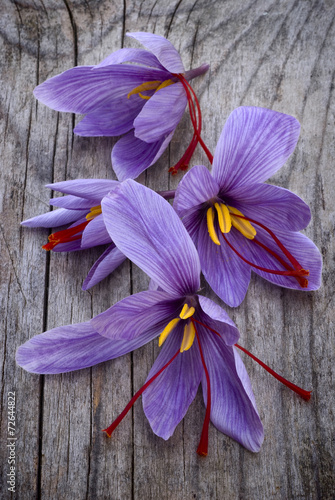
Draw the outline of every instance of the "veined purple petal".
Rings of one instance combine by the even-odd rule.
[[[71,180],[59,182],[54,183],[46,185],[47,188],[64,193],[88,199],[100,200],[117,186],[119,183],[118,181],[106,179],[78,179],[76,180]]]
[[[21,225],[29,227],[41,227],[50,228],[59,226],[74,222],[83,216],[87,215],[87,210],[70,210],[61,208],[26,220],[20,223]]]
[[[99,68],[113,64],[118,64],[128,62],[151,67],[157,68],[163,70],[165,69],[159,62],[155,55],[148,51],[142,49],[132,48],[122,48],[112,53],[103,60],[102,62],[95,66],[95,68]]]
[[[82,235],[81,244],[81,248],[85,249],[100,245],[106,244],[111,242],[111,239],[107,231],[103,218],[102,213],[90,221],[88,225],[85,228]]]
[[[57,244],[52,250],[54,252],[59,252],[57,253],[63,252],[67,252],[78,251],[82,250],[81,245],[81,241],[79,238],[78,240],[70,241],[71,242]]]
[[[113,243],[105,250],[105,251],[95,263],[90,270],[83,284],[82,289],[87,290],[101,281],[116,269],[116,268],[123,263],[126,258],[118,249]]]
[[[145,414],[148,419],[154,433],[166,440],[173,434],[175,428],[185,415],[189,406],[195,397],[203,372],[197,343],[195,342],[189,350],[179,354],[176,358],[157,378],[144,392],[142,397],[144,410]],[[147,381],[153,376],[167,363],[180,348],[183,335],[183,331],[182,326],[177,325],[174,331],[170,333],[161,350],[148,376]]]
[[[102,207],[105,224],[112,239],[120,250],[146,273],[164,290],[173,296],[183,296],[194,293],[200,287],[200,267],[198,255],[191,239],[181,221],[169,203],[156,193],[132,180],[127,180],[102,200]]]
[[[213,329],[220,334],[224,342],[228,345],[233,345],[238,342],[240,335],[238,330],[234,322],[230,318],[226,312],[218,305],[211,300],[203,296],[198,295],[198,297],[203,314],[200,314],[201,321],[208,326]],[[207,334],[210,335],[216,335],[208,329]]]
[[[277,228],[289,231],[298,231],[306,227],[310,221],[311,215],[309,207],[301,198],[290,191],[280,187],[267,184],[253,184],[249,186],[243,186],[229,192],[225,198],[228,205],[232,205],[239,210],[246,216],[259,222],[266,225],[269,228]]]
[[[68,195],[63,197],[57,197],[50,199],[49,204],[57,207],[75,210],[86,210],[88,213],[92,207],[100,204],[101,198],[97,199],[83,199],[83,198],[71,195]]]
[[[121,98],[125,98],[131,90],[145,82],[158,80],[163,81],[170,77],[170,73],[158,69],[145,67],[136,65],[115,64],[99,68],[95,68],[91,66],[78,66],[64,72],[48,80],[35,88],[34,93],[35,97],[51,108],[60,111],[87,114],[102,106],[106,102],[111,99]]]
[[[187,102],[186,94],[182,84],[178,82],[157,91],[146,103],[134,121],[135,135],[138,138],[146,142],[151,143],[158,141],[164,136],[170,133],[176,128],[184,113]]]
[[[223,239],[220,232],[216,231],[222,246],[216,245],[209,236],[205,217],[199,227],[198,246],[199,255],[202,271],[208,283],[216,294],[227,304],[232,307],[238,306],[243,300],[247,291],[250,279],[250,266],[245,263],[232,251],[228,251],[230,249]],[[237,249],[241,252],[241,245],[240,241],[236,235],[237,232],[231,231],[226,236]]]
[[[272,274],[252,268],[253,271],[274,284],[287,288],[297,289],[303,291],[315,290],[319,288],[321,283],[322,258],[318,249],[312,241],[304,235],[298,232],[284,231],[276,229],[275,233],[279,240],[296,259],[302,267],[310,272],[308,279],[308,288],[302,288],[296,278],[285,276]],[[253,263],[262,267],[274,270],[285,271],[282,265],[272,256],[252,241],[245,238],[239,233],[237,236],[239,239],[240,245],[243,244],[243,256]],[[271,237],[262,228],[257,228],[257,239],[279,255],[289,264],[290,264]],[[229,249],[230,254],[233,252]]]
[[[169,71],[172,73],[184,73],[185,71],[184,67],[179,54],[172,44],[168,40],[163,37],[159,35],[149,33],[141,32],[135,32],[131,33],[126,33],[126,35],[137,40],[154,54],[162,65]]]
[[[263,108],[253,107],[241,107],[234,110],[229,117],[224,127],[217,146],[214,157],[212,173],[224,192],[236,187],[245,186],[266,180],[278,170],[286,161],[295,148],[299,136],[300,126],[298,121],[294,117]]]
[[[222,432],[236,440],[249,450],[255,452],[259,451],[264,438],[263,427],[256,408],[255,401],[248,376],[242,362],[232,346],[227,346],[217,335],[210,336],[206,333],[200,336],[205,360],[209,374],[211,387],[211,422]],[[207,383],[203,375],[202,384],[205,405],[207,401]]]
[[[156,291],[143,291],[125,298],[104,312],[100,314],[91,320],[94,329],[104,336],[114,340],[123,339],[133,339],[148,331],[155,332],[156,336],[160,334],[171,319],[179,315],[182,305],[182,300],[171,300],[171,298],[166,292]]]
[[[155,143],[147,143],[139,139],[134,136],[134,131],[132,130],[124,136],[117,142],[112,151],[112,166],[119,180],[123,181],[127,179],[132,179],[138,177],[141,173],[155,162],[163,153],[172,138],[173,132],[165,138],[163,137]]]
[[[97,364],[123,355],[133,350],[138,348],[152,340],[153,336],[147,333],[133,340],[122,340],[112,341],[100,335],[94,330],[89,322],[85,322],[56,328],[36,336],[19,347],[17,351],[16,358],[17,363],[26,370],[33,373],[48,374],[54,374],[72,371],[96,365]]]
[[[187,172],[178,185],[175,196],[173,206],[180,217],[183,217],[192,209],[199,206],[217,196],[220,190],[218,183],[216,181],[205,166],[199,165],[200,166],[195,166],[188,172]]]

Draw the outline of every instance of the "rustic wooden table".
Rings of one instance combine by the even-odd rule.
[[[122,0],[2,0],[1,29],[1,201],[1,320],[2,329],[1,442],[2,498],[35,499],[229,499],[331,499],[335,497],[334,456],[334,199],[335,181],[334,104],[335,5],[332,0]],[[128,31],[148,31],[167,36],[181,54],[186,68],[209,62],[210,72],[193,82],[203,108],[203,138],[213,151],[228,114],[239,105],[258,105],[294,115],[301,122],[301,135],[295,153],[271,182],[292,190],[310,204],[314,218],[305,232],[318,246],[324,258],[323,284],[319,292],[307,293],[280,289],[254,275],[245,302],[235,309],[226,308],[241,329],[241,343],[287,378],[307,389],[313,389],[312,399],[307,403],[277,382],[250,359],[243,356],[252,381],[258,407],[265,429],[265,441],[259,454],[250,453],[211,426],[208,458],[200,458],[195,453],[202,427],[204,408],[200,392],[171,439],[165,442],[152,433],[139,401],[110,440],[100,431],[114,419],[144,381],[159,349],[156,341],[124,357],[82,371],[56,376],[33,376],[15,365],[15,348],[34,335],[55,326],[87,320],[125,296],[146,288],[148,281],[140,270],[126,262],[110,277],[88,292],[81,291],[81,284],[101,249],[70,254],[45,253],[40,247],[46,242],[47,230],[33,230],[20,227],[20,221],[48,210],[51,192],[43,185],[66,179],[114,176],[109,157],[114,138],[78,138],[71,133],[77,117],[52,111],[34,99],[32,92],[37,84],[75,65],[95,64],[121,46],[139,46],[124,35]],[[177,161],[191,136],[190,118],[186,112],[169,148],[160,161],[137,179],[153,189],[175,189],[180,177],[172,178],[166,170]],[[16,494],[8,493],[7,394],[16,391]],[[194,156],[194,164],[209,164],[200,149]],[[219,302],[207,286],[205,294]]]

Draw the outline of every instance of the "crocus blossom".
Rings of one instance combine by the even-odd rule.
[[[286,189],[263,183],[283,165],[293,151],[298,139],[300,128],[299,123],[294,117],[266,109],[254,107],[241,107],[232,112],[224,127],[215,152],[211,174],[204,166],[195,166],[184,176],[177,189],[173,206],[186,226],[198,250],[203,274],[211,287],[221,299],[231,306],[240,305],[246,293],[252,270],[264,278],[279,286],[301,290],[316,290],[320,285],[322,261],[320,253],[312,241],[298,231],[306,227],[311,217],[309,207],[296,195]]]
[[[49,204],[60,208],[24,221],[20,224],[29,227],[40,227],[53,228],[69,224],[69,228],[52,233],[47,244],[42,247],[46,250],[52,250],[56,252],[61,252],[87,249],[95,246],[108,244],[107,248],[93,266],[83,284],[83,289],[86,290],[99,282],[118,267],[126,258],[115,245],[106,229],[101,210],[101,199],[118,185],[118,181],[102,179],[80,179],[49,184],[45,186],[55,191],[68,194],[68,196],[52,198]]]
[[[224,310],[207,298],[197,294],[200,284],[200,264],[196,249],[184,226],[171,206],[161,196],[129,179],[118,186],[102,199],[102,212],[108,232],[120,251],[146,272],[156,285],[154,290],[143,291],[122,300],[103,313],[85,323],[56,328],[35,337],[20,347],[17,353],[17,363],[27,370],[36,373],[59,373],[84,368],[129,352],[159,336],[159,343],[162,347],[143,387],[135,397],[143,393],[143,403],[144,411],[154,432],[165,439],[169,438],[192,402],[201,382],[206,408],[206,415],[198,453],[206,456],[207,450],[209,419],[221,431],[230,436],[252,451],[258,451],[263,441],[263,429],[257,410],[249,378],[234,345],[239,337],[239,332]],[[110,435],[133,403],[131,400],[124,413],[105,431]]]
[[[94,66],[78,66],[64,72],[39,85],[34,91],[35,97],[51,108],[60,111],[85,114],[84,119],[75,127],[74,132],[82,136],[123,136],[114,147],[112,153],[112,164],[119,180],[136,177],[158,159],[167,147],[183,114],[188,101],[194,107],[193,100],[198,101],[189,84],[189,80],[206,72],[209,66],[205,64],[196,69],[185,71],[180,55],[169,41],[160,35],[138,32],[126,34],[140,42],[149,50],[123,48],[111,54],[99,64]],[[173,169],[173,174],[180,168],[185,169],[198,141],[205,147],[200,138],[201,124],[195,122],[196,117],[191,113],[195,134],[184,156]]]

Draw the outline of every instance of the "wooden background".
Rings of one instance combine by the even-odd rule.
[[[0,197],[1,213],[1,327],[2,339],[1,433],[2,498],[35,499],[203,499],[333,499],[335,495],[334,470],[334,194],[335,184],[334,105],[335,3],[331,0],[122,0],[1,0],[1,124],[0,147],[1,169]],[[304,401],[274,380],[250,359],[244,356],[265,430],[265,442],[259,454],[252,454],[211,426],[207,459],[195,455],[205,413],[200,392],[171,439],[165,442],[152,433],[139,401],[109,441],[101,430],[116,417],[143,382],[159,350],[156,341],[127,356],[89,369],[64,375],[39,377],[16,367],[14,359],[16,347],[36,334],[59,325],[88,320],[122,298],[147,287],[147,280],[143,273],[126,262],[113,275],[87,293],[81,290],[82,281],[102,249],[68,254],[50,254],[40,249],[47,239],[47,231],[19,227],[20,221],[49,210],[50,191],[43,186],[50,182],[87,177],[113,177],[109,155],[115,140],[110,138],[79,138],[71,133],[77,118],[68,114],[59,114],[38,103],[31,93],[37,84],[75,65],[95,64],[116,49],[138,45],[124,36],[127,31],[149,31],[166,36],[180,52],[186,69],[208,62],[211,70],[193,83],[203,109],[203,138],[213,152],[227,115],[238,105],[263,106],[294,115],[301,123],[301,135],[295,153],[271,182],[292,190],[310,204],[314,216],[305,233],[315,241],[324,257],[323,285],[318,292],[306,293],[277,288],[254,275],[244,304],[229,312],[241,330],[241,344],[293,382],[313,391],[311,402]],[[174,189],[179,181],[166,172],[180,157],[192,134],[187,112],[163,158],[138,179],[153,189]],[[7,492],[7,391],[17,392],[17,494]],[[194,155],[194,164],[209,164],[200,150]],[[205,293],[219,302],[207,286]]]

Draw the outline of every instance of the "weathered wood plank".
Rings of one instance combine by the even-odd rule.
[[[334,183],[333,165],[334,152],[334,23],[335,9],[333,2],[293,0],[278,2],[268,0],[248,1],[134,0],[126,2],[82,0],[7,1],[0,23],[3,59],[1,109],[2,115],[1,224],[2,386],[1,423],[2,443],[7,439],[6,399],[8,390],[17,391],[17,423],[20,430],[17,447],[17,498],[67,499],[78,498],[246,499],[331,499],[335,496],[334,467],[334,363]],[[83,293],[80,285],[101,250],[47,256],[40,248],[47,236],[44,230],[19,229],[19,221],[45,211],[50,194],[42,185],[64,179],[113,176],[110,163],[111,138],[78,138],[71,133],[75,119],[71,115],[59,114],[36,102],[31,92],[39,82],[77,64],[93,64],[121,46],[138,46],[123,36],[126,31],[151,31],[167,36],[181,53],[186,68],[209,62],[210,72],[193,83],[203,110],[203,137],[213,152],[228,114],[239,105],[265,106],[298,117],[302,127],[298,148],[284,167],[270,181],[295,192],[311,206],[313,218],[305,233],[315,241],[324,256],[323,288],[312,294],[280,289],[254,275],[244,304],[228,311],[241,329],[241,343],[289,379],[314,392],[308,404],[284,388],[249,359],[245,359],[265,429],[265,441],[260,453],[255,456],[210,426],[210,455],[204,460],[195,454],[204,416],[204,407],[200,392],[168,443],[153,435],[139,401],[109,441],[100,430],[110,423],[143,383],[159,351],[156,341],[129,355],[93,368],[58,376],[39,377],[25,373],[14,365],[15,348],[35,334],[58,325],[88,320],[123,297],[146,288],[148,281],[141,271],[127,262],[93,290]],[[189,117],[185,115],[167,153],[138,180],[156,190],[176,188],[179,179],[168,176],[167,168],[178,160],[192,136]],[[7,450],[1,447],[2,478],[8,473]],[[201,151],[196,152],[193,164],[209,164]],[[204,282],[204,294],[219,302]]]

